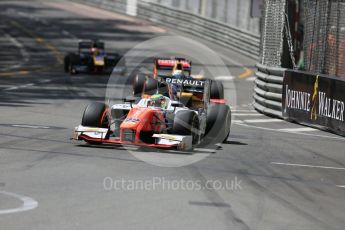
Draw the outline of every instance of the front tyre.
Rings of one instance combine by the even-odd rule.
[[[82,126],[90,127],[105,128],[109,128],[109,119],[110,121],[109,114],[109,109],[107,105],[103,103],[95,102],[93,102],[87,106],[84,112],[82,119]]]
[[[229,106],[224,104],[210,104],[207,111],[206,125],[205,138],[205,143],[210,144],[222,143],[226,142],[229,136],[231,124],[231,112]]]
[[[192,144],[194,145],[198,144],[199,140],[200,140],[199,123],[199,119],[196,113],[192,111],[188,110],[183,110],[178,112],[175,116],[173,124],[173,131],[172,129],[173,134],[188,136],[192,136]]]
[[[106,104],[97,102],[93,102],[87,106],[83,114],[82,121],[82,126],[100,128],[109,128],[110,124],[109,108]],[[86,141],[87,143],[92,144],[101,144],[100,142]]]

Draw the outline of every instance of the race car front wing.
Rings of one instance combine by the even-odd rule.
[[[168,149],[172,148],[176,148],[177,150],[186,151],[192,149],[192,136],[187,136],[168,134],[153,134],[153,138],[155,139],[155,143],[151,144],[142,142],[135,142],[125,141],[120,137],[116,137],[112,138],[109,134],[109,129],[105,128],[101,128],[87,127],[80,125],[75,128],[71,139],[76,140],[83,140],[87,142],[94,143],[99,143],[119,145],[131,145],[151,147]]]

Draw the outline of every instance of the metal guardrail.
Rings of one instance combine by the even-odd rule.
[[[261,64],[257,64],[258,71],[256,73],[257,79],[255,80],[255,84],[253,98],[254,96],[254,101],[253,105],[255,109],[263,113],[270,115],[276,116],[283,119],[282,112],[282,96],[283,80],[285,69],[281,68],[273,67],[269,67]]]
[[[250,33],[250,32],[237,28],[215,20],[203,17],[193,13],[176,9],[151,2],[143,0],[138,0],[137,5],[137,17],[144,19],[191,34],[196,35],[205,39],[236,51],[251,58],[258,59],[260,48],[259,49],[260,41],[260,35]],[[85,2],[101,8],[122,13],[126,13],[126,4],[127,0],[75,0],[81,2]]]

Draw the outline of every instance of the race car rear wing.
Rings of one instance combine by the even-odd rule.
[[[156,76],[158,70],[165,70],[172,71],[177,63],[179,63],[182,65],[184,72],[186,72],[189,76],[191,73],[191,67],[192,63],[191,61],[184,58],[181,58],[178,57],[174,58],[159,58],[155,59],[154,66],[154,72]]]
[[[81,49],[88,49],[92,48],[93,44],[93,42],[89,41],[82,41],[78,43],[78,48]]]
[[[80,41],[78,44],[79,51],[81,49],[88,49],[95,48],[104,49],[105,47],[104,42],[94,41]]]
[[[200,80],[194,79],[190,77],[180,78],[181,79],[171,77],[163,76],[157,76],[157,80],[162,84],[168,84],[176,86],[176,87],[179,92],[196,93],[202,93],[203,95],[203,101],[205,102],[209,102],[210,100],[210,88],[211,80],[205,79]]]

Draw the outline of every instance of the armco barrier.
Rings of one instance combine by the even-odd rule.
[[[144,19],[195,35],[228,48],[235,50],[240,53],[255,59],[257,59],[259,55],[260,36],[215,20],[203,17],[199,15],[154,3],[149,1],[139,0],[135,1],[131,0],[77,0],[75,1],[87,3],[105,9],[137,16],[138,17]],[[132,12],[133,4],[135,4],[135,12]]]
[[[263,113],[281,118],[282,118],[282,95],[283,81],[285,69],[281,68],[274,67],[270,67],[259,64],[257,64],[258,71],[256,73],[257,79],[256,77],[253,96],[254,97],[254,101],[253,105],[255,109]]]

